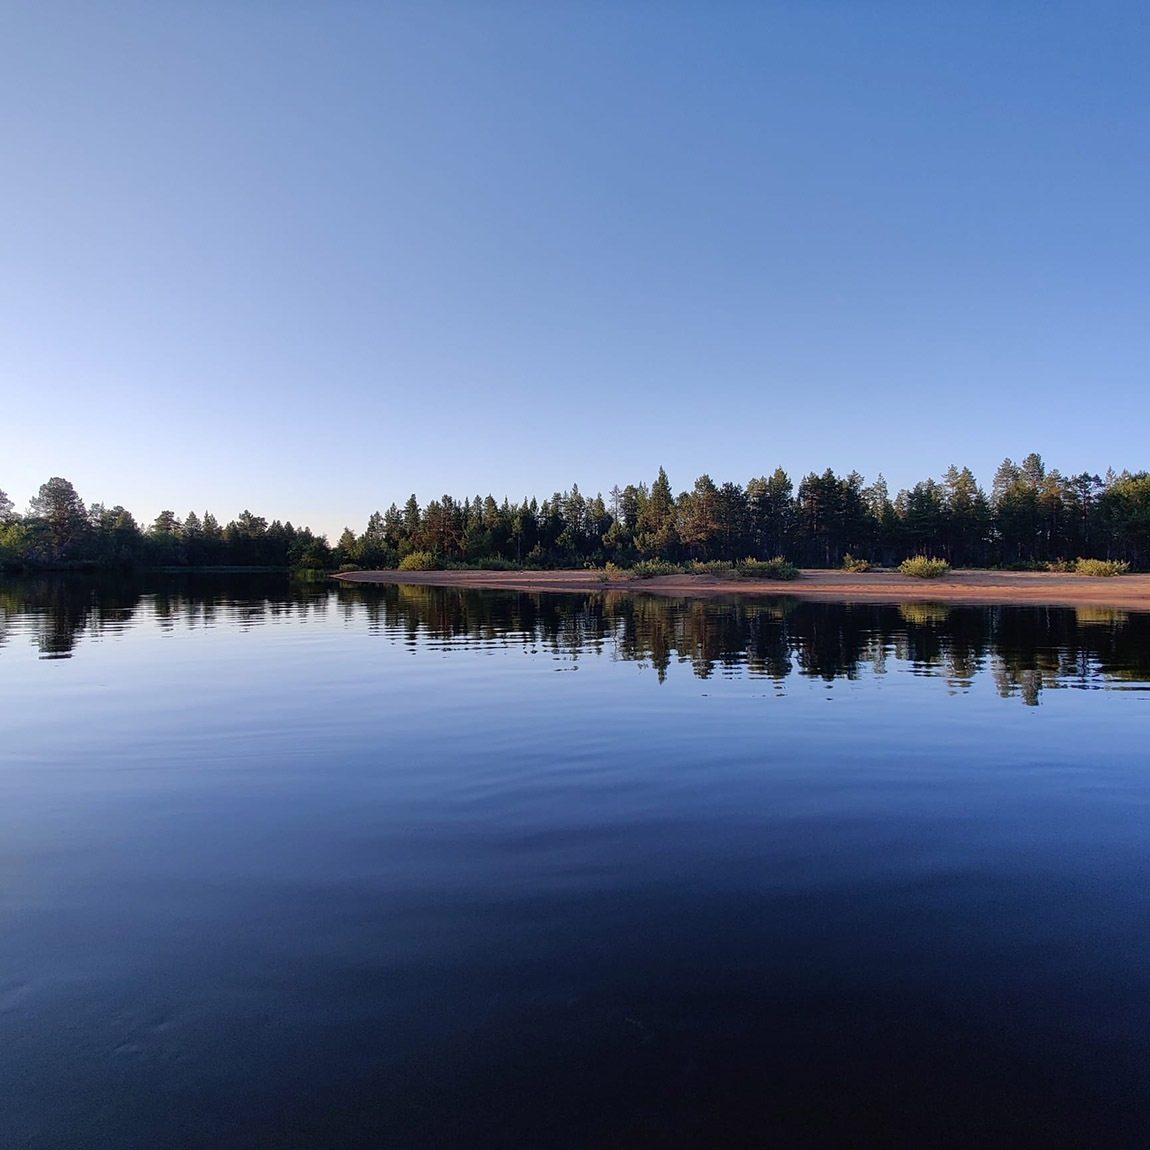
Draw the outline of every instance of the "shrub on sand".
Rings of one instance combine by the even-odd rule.
[[[946,560],[920,555],[902,561],[898,569],[902,575],[925,579],[939,578],[946,575],[951,569]]]
[[[632,576],[630,571],[617,565],[611,561],[606,561],[600,577],[603,582],[629,580]]]
[[[1079,575],[1097,577],[1111,577],[1123,574],[1129,571],[1129,563],[1124,561],[1080,558],[1075,563],[1075,573]]]
[[[644,579],[665,575],[682,574],[684,569],[678,565],[662,559],[654,558],[638,562],[631,568],[631,572],[634,577]]]
[[[690,574],[709,575],[721,578],[733,578],[736,574],[734,564],[728,561],[720,560],[710,560],[706,561],[692,560],[689,567]]]
[[[403,557],[400,561],[398,567],[399,571],[430,571],[436,569],[435,559],[431,553],[426,551],[414,551]]]
[[[790,581],[799,577],[799,569],[781,556],[764,561],[748,558],[737,566],[737,571],[744,577],[751,578]]]

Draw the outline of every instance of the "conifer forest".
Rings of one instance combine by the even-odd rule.
[[[0,490],[0,568],[256,567],[318,570],[458,566],[548,568],[627,566],[652,559],[673,562],[783,558],[803,567],[839,567],[845,554],[884,567],[914,555],[936,556],[954,566],[1042,569],[1052,562],[1084,556],[1127,561],[1134,569],[1150,566],[1150,472],[1062,474],[1033,453],[1019,463],[1003,460],[987,493],[967,467],[950,466],[939,479],[927,479],[892,495],[881,475],[868,484],[859,473],[810,472],[796,484],[782,468],[745,482],[715,482],[705,473],[676,495],[663,468],[656,478],[588,496],[576,485],[541,500],[444,495],[421,506],[415,495],[372,514],[360,534],[348,526],[335,543],[305,527],[261,517],[247,510],[225,524],[209,513],[163,511],[151,524],[141,524],[124,506],[87,505],[68,479],[50,478],[23,512]]]

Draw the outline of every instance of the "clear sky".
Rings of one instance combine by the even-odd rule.
[[[69,477],[86,500],[125,504],[146,522],[162,508],[287,518],[333,533],[410,494],[544,495],[577,482],[586,493],[652,477],[661,463],[679,491],[705,470],[719,483],[774,470],[885,473],[892,490],[967,463],[987,486],[1000,459],[1037,450],[1063,471],[1150,467],[1150,10],[1146,3],[852,2],[339,2],[335,0],[5,0],[0,28],[0,485],[22,506],[50,474]]]

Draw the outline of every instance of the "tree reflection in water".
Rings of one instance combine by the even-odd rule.
[[[889,659],[899,660],[918,674],[944,679],[950,690],[967,691],[979,675],[991,674],[999,694],[1036,706],[1044,690],[1150,683],[1150,615],[1099,608],[949,606],[927,602],[888,605],[809,602],[786,596],[679,599],[612,591],[565,595],[438,588],[429,586],[301,583],[282,575],[190,575],[129,578],[62,576],[0,581],[0,650],[22,637],[34,643],[43,658],[68,658],[84,644],[146,625],[169,630],[227,624],[244,628],[322,616],[414,644],[429,641],[439,647],[477,643],[544,651],[575,660],[590,654],[649,664],[663,682],[672,663],[686,664],[700,680],[719,674],[765,679],[782,691],[793,676],[833,681],[886,673]]]

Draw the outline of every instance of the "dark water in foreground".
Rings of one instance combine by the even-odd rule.
[[[1150,1146],[1150,618],[1106,611],[805,605],[782,599],[701,602],[321,586],[221,577],[141,586],[48,581],[0,583],[0,1146],[33,1147],[1097,1147]]]

